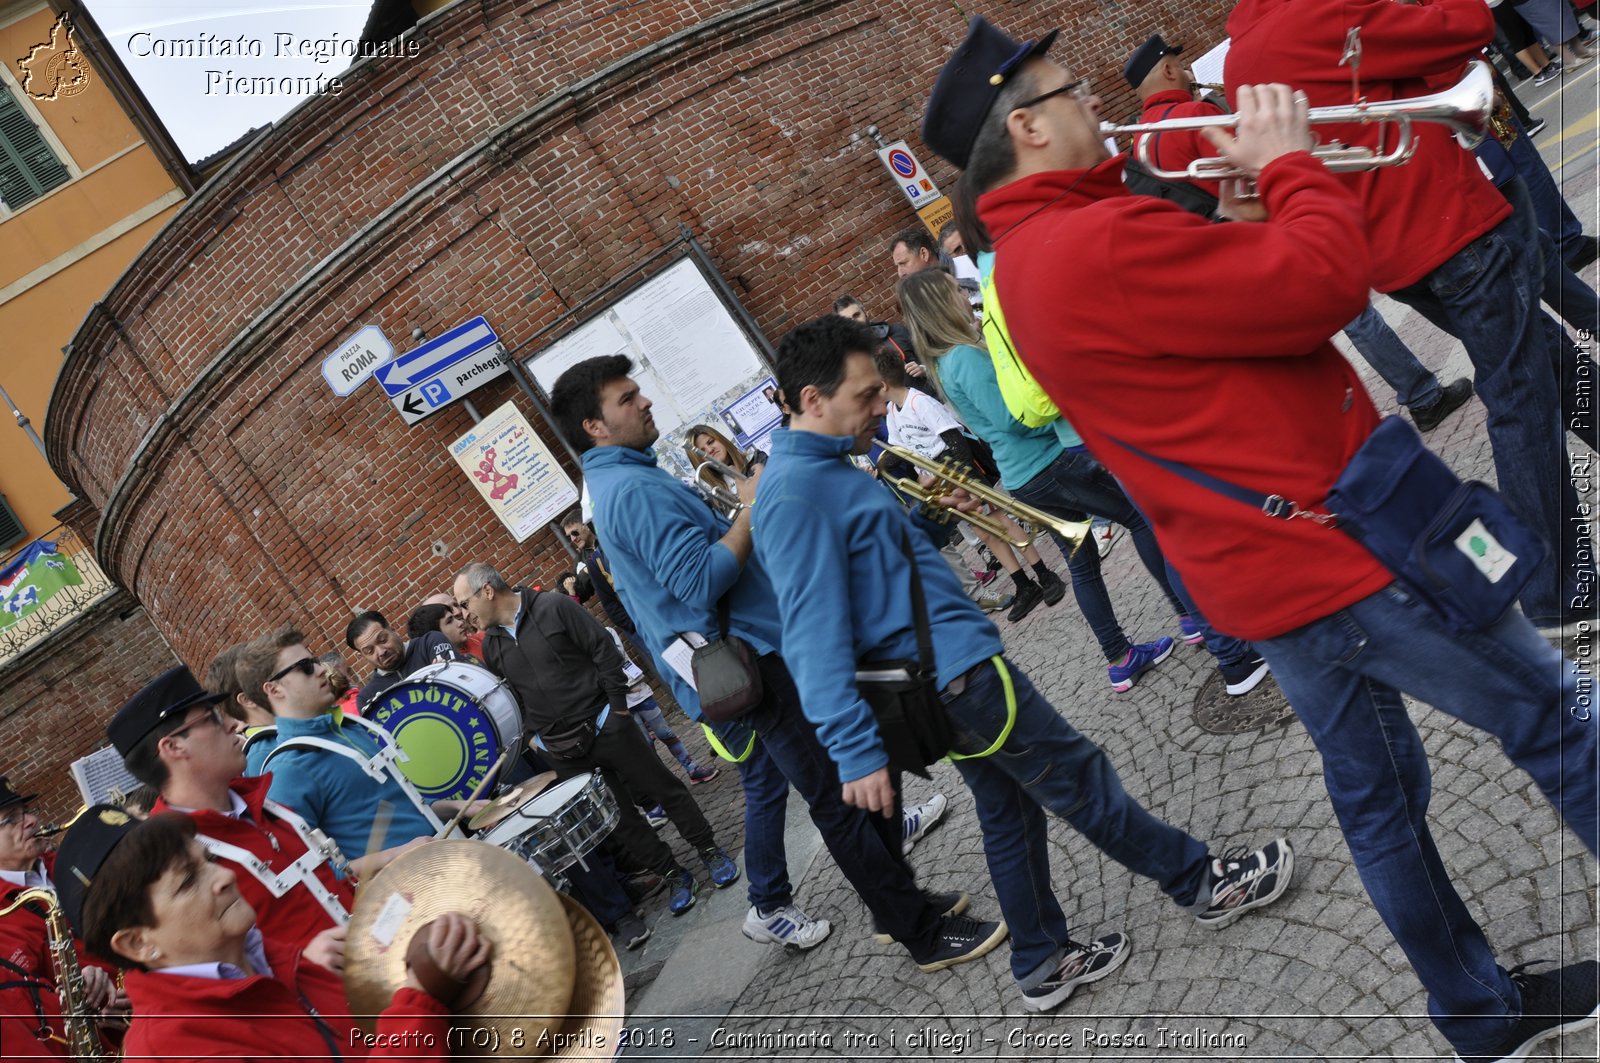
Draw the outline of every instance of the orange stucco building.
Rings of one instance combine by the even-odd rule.
[[[124,69],[102,44],[98,30],[75,1],[0,0],[0,291],[0,387],[32,425],[41,426],[64,348],[90,309],[195,188],[195,177]],[[16,521],[0,508],[0,557],[58,524],[57,511],[72,499],[10,409],[0,410],[0,493]]]

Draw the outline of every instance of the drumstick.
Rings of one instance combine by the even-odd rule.
[[[502,767],[510,753],[510,749],[505,749],[499,756],[453,819],[435,837],[441,839],[446,838],[454,831],[473,803],[477,801],[484,791],[499,774]]]

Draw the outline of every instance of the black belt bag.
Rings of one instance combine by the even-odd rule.
[[[569,760],[580,759],[588,755],[596,741],[597,733],[594,718],[564,725],[539,733],[546,751],[559,758]]]
[[[755,650],[742,639],[728,634],[729,607],[725,596],[718,604],[719,637],[693,649],[690,664],[703,718],[713,723],[721,723],[738,718],[753,709],[762,701],[764,690]]]

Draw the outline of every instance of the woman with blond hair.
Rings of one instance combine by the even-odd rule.
[[[753,449],[748,456],[719,430],[707,424],[695,424],[685,435],[684,451],[699,480],[710,486],[737,493],[737,484],[705,460],[709,458],[731,469],[741,477],[748,476],[754,466],[765,462],[768,456],[758,449]]]
[[[991,447],[1003,486],[1020,501],[1058,517],[1081,521],[1086,513],[1104,516],[1127,527],[1143,562],[1179,615],[1180,634],[1189,642],[1190,628],[1198,629],[1172,591],[1166,576],[1165,560],[1151,530],[1111,474],[1090,456],[1076,437],[1058,438],[1060,427],[1027,428],[1012,417],[1003,400],[988,351],[974,323],[970,305],[953,278],[939,270],[926,270],[903,278],[897,288],[902,314],[932,378],[945,398],[970,429]],[[1114,612],[1101,573],[1099,552],[1092,547],[1076,551],[1058,539],[1063,555],[1068,556],[1074,594],[1108,661],[1108,675],[1114,692],[1128,691],[1143,672],[1162,662],[1172,651],[1174,639],[1164,636],[1137,645],[1126,636]]]

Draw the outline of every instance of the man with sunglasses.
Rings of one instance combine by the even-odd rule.
[[[255,910],[263,934],[303,950],[307,958],[333,970],[343,970],[344,926],[355,897],[350,881],[341,881],[309,836],[309,826],[297,813],[267,797],[271,777],[243,775],[247,761],[234,724],[221,705],[228,695],[203,690],[186,667],[179,665],[154,678],[116,712],[106,732],[131,774],[160,793],[151,813],[178,812],[195,820],[198,839],[217,860],[236,872],[238,890]]]
[[[67,1046],[61,1035],[62,1021],[55,969],[47,942],[47,930],[43,907],[36,903],[20,906],[0,919],[0,1046],[4,1046],[7,1058],[69,1058]],[[53,861],[46,839],[37,836],[42,823],[31,805],[37,795],[17,793],[0,774],[0,910],[10,907],[24,890],[34,888],[55,891],[52,879]],[[80,949],[78,955],[90,1007],[99,1009],[112,1003],[116,994],[113,979],[98,961],[89,959]]]

